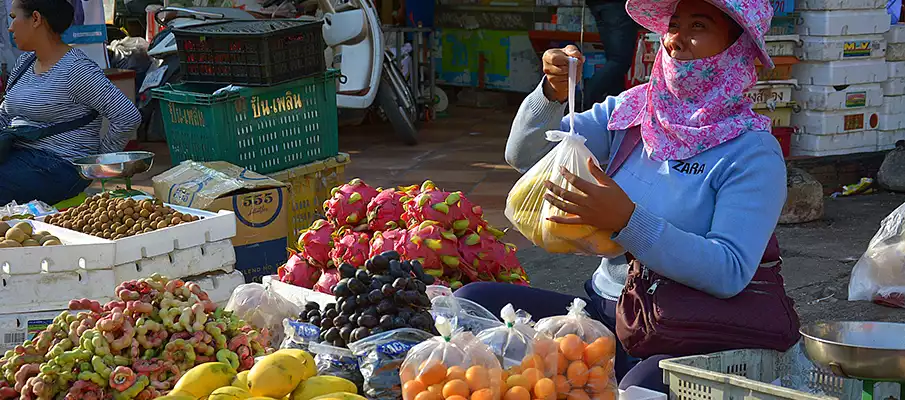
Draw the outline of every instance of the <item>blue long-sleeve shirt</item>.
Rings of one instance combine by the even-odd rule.
[[[636,205],[628,225],[614,237],[615,241],[652,270],[665,277],[721,298],[733,297],[750,283],[777,222],[786,198],[786,168],[778,142],[769,132],[751,131],[687,160],[653,161],[640,144],[612,177]],[[523,102],[513,123],[506,150],[506,162],[524,173],[556,145],[545,140],[545,131],[558,129],[568,131],[569,117],[563,118],[564,105],[547,100],[540,85]],[[607,130],[608,118],[615,106],[615,98],[611,98],[576,116],[575,131],[587,138],[586,145],[602,164],[611,158],[625,132]],[[628,269],[624,255],[613,259],[603,259],[593,278],[595,290],[603,297],[617,299],[624,285]],[[606,212],[606,204],[600,204],[600,212]]]

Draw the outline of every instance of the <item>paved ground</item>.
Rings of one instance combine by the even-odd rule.
[[[414,147],[400,146],[387,126],[371,125],[341,129],[341,150],[352,155],[352,165],[347,170],[347,178],[360,177],[371,184],[384,187],[415,184],[429,178],[446,190],[463,190],[474,201],[484,207],[488,220],[496,226],[507,227],[508,223],[502,213],[506,194],[519,175],[504,163],[503,151],[514,109],[500,110],[458,108],[452,110],[449,116],[427,125],[421,131],[422,143]],[[785,261],[784,273],[788,289],[794,298],[804,321],[823,319],[874,320],[905,320],[905,310],[890,309],[867,303],[854,303],[846,301],[850,270],[879,226],[879,221],[905,200],[903,195],[879,194],[851,198],[827,199],[826,219],[801,226],[779,227],[778,234]],[[586,257],[551,255],[531,246],[515,232],[510,232],[506,239],[521,246],[519,255],[535,286],[563,292],[582,294],[582,284],[597,266],[597,259]],[[147,144],[146,146],[161,155],[154,170],[137,181],[138,187],[149,191],[149,177],[169,167],[165,144]]]

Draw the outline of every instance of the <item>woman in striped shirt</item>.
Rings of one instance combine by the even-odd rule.
[[[132,102],[106,78],[102,69],[87,57],[84,53],[65,44],[60,36],[73,22],[74,9],[68,0],[13,0],[10,16],[12,20],[9,29],[18,48],[26,53],[21,56],[11,74],[5,99],[0,108],[0,127],[28,126],[40,128],[87,118],[91,121],[81,127],[37,140],[17,139],[7,160],[0,165],[0,206],[14,200],[21,203],[37,199],[52,204],[75,196],[87,187],[91,182],[81,179],[71,161],[80,157],[119,151],[124,148],[128,133],[135,129],[141,121],[140,114]],[[102,138],[100,132],[103,117],[109,121],[109,132]]]

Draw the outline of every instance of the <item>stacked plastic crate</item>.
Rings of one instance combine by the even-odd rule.
[[[884,100],[880,115],[878,138],[878,150],[887,150],[895,148],[896,141],[905,139],[905,23],[901,23],[892,26],[885,36],[887,43],[886,62],[887,60],[888,80],[882,84]]]
[[[881,112],[884,98],[882,85],[888,78],[886,58],[887,43],[884,35],[890,28],[889,17],[885,11],[886,0],[799,0],[796,7],[801,19],[797,29],[802,38],[796,52],[800,61],[792,70],[800,85],[793,92],[793,99],[802,110],[792,115],[792,124],[798,128],[792,142],[792,154],[800,156],[821,156],[876,151]]]

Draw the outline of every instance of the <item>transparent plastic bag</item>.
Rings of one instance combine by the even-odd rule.
[[[402,397],[402,387],[400,383],[400,368],[409,350],[421,342],[430,339],[432,335],[419,329],[407,328],[402,328],[374,335],[349,344],[349,348],[358,359],[360,371],[364,379],[363,394],[370,400],[396,400]]]
[[[320,330],[318,326],[305,322],[294,319],[287,318],[283,320],[283,327],[284,337],[279,349],[293,349],[308,350],[310,345],[319,342]]]
[[[504,370],[508,370],[513,367],[521,366],[523,361],[528,359],[528,356],[534,354],[534,343],[536,331],[531,327],[531,315],[522,310],[516,311],[512,305],[508,304],[501,311],[501,315],[504,325],[482,331],[477,335],[477,339],[490,347],[492,352],[496,355]]]
[[[588,398],[594,400],[614,399],[618,393],[614,367],[615,361],[616,337],[606,326],[588,316],[585,310],[586,303],[580,299],[575,299],[569,308],[567,315],[544,318],[534,326],[537,333],[534,349],[534,355],[526,357],[522,364],[520,373],[510,375],[507,382],[510,388],[520,385],[533,385],[532,398],[547,398],[552,387],[555,397],[567,397],[571,399]]]
[[[440,335],[417,345],[408,352],[400,372],[403,400],[411,400],[429,398],[449,398],[456,396],[472,400],[497,400],[502,398],[502,370],[499,362],[488,346],[478,341],[472,333],[461,330],[454,331],[454,326],[446,317],[439,316],[435,325]]]
[[[296,318],[302,309],[270,288],[258,283],[239,285],[233,292],[224,310],[234,312],[237,317],[260,329],[267,329],[272,335],[271,347],[280,347],[284,338],[284,332],[283,321],[288,318]]]
[[[319,343],[314,343],[309,346],[310,353],[314,355],[315,362],[319,376],[333,376],[343,378],[355,384],[360,392],[362,392],[364,379],[359,368],[359,364],[357,359],[351,350]]]
[[[546,133],[547,140],[559,143],[519,179],[508,194],[505,211],[505,215],[522,234],[536,245],[552,253],[574,253],[615,257],[625,252],[620,246],[611,240],[612,232],[606,232],[587,225],[576,225],[560,224],[547,220],[553,216],[567,216],[568,214],[544,200],[547,190],[543,185],[548,180],[557,185],[571,191],[578,191],[565,178],[559,168],[564,167],[573,174],[589,182],[597,182],[586,164],[590,158],[599,166],[599,162],[585,145],[586,139],[574,131],[575,105],[575,87],[577,76],[577,60],[570,57],[569,93],[570,132],[550,131]]]
[[[850,301],[874,301],[894,306],[905,307],[905,204],[902,204],[881,222],[881,227],[869,243],[867,250],[853,268],[850,281],[848,297]]]
[[[430,312],[435,319],[440,316],[443,316],[459,329],[474,333],[478,333],[488,329],[499,327],[503,325],[491,312],[479,304],[463,298],[457,298],[452,295],[452,291],[446,287],[433,285],[428,287],[427,292],[432,304]]]

